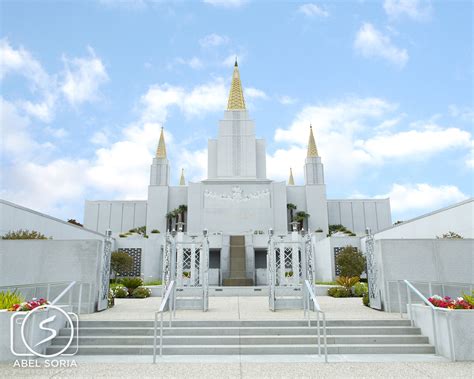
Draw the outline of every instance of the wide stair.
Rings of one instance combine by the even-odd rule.
[[[230,355],[317,354],[317,330],[313,325],[310,329],[304,320],[227,321],[187,321],[175,320],[171,329],[165,326],[163,341],[163,355]],[[422,336],[419,328],[411,327],[409,320],[327,320],[327,334],[328,354],[434,354],[434,347],[430,345],[427,337]],[[79,332],[79,354],[88,355],[151,355],[153,351],[153,321],[81,321]],[[70,330],[66,328],[60,331],[59,335],[48,349],[48,353],[56,352],[67,343]],[[159,345],[159,329],[157,342]]]

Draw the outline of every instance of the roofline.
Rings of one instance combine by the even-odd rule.
[[[11,206],[15,208],[21,209],[40,216],[47,218],[60,223],[65,224],[71,227],[77,228],[83,231],[89,232],[98,235],[102,237],[106,237],[107,236],[96,231],[79,226],[52,216],[42,213],[26,207],[10,202],[3,199],[0,199],[0,203],[2,203]]]
[[[401,226],[418,220],[424,218],[431,216],[435,214],[443,212],[453,208],[455,208],[465,204],[467,204],[474,201],[474,197],[472,197],[465,200],[437,210],[427,213],[397,224],[381,230],[380,230],[373,234],[376,235],[382,232],[396,228]]]

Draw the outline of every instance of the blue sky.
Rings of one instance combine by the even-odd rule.
[[[309,123],[313,125],[317,145],[325,167],[328,198],[367,197],[391,197],[393,221],[407,219],[472,196],[473,188],[473,6],[471,1],[440,2],[399,0],[336,2],[272,2],[207,0],[203,2],[130,1],[69,1],[1,1],[0,53],[2,160],[1,197],[61,218],[83,219],[84,199],[146,199],[149,169],[162,124],[165,128],[173,184],[177,184],[181,167],[185,169],[187,180],[196,181],[206,177],[207,139],[216,136],[218,122],[225,108],[234,58],[238,56],[247,105],[256,124],[257,136],[267,140],[267,174],[273,180],[286,180],[292,166],[297,184],[303,184],[303,168]]]

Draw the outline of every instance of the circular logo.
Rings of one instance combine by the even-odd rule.
[[[29,312],[25,317],[22,323],[21,328],[21,337],[24,344],[27,349],[32,353],[37,356],[44,358],[51,358],[56,357],[60,355],[66,351],[70,346],[73,340],[74,336],[74,325],[71,318],[69,314],[59,307],[52,305],[46,304],[33,309]],[[53,354],[43,354],[36,351],[32,348],[26,340],[25,335],[25,326],[29,318],[34,314],[41,310],[54,310],[60,312],[64,316],[71,326],[70,331],[69,339],[65,347],[59,351]],[[57,332],[54,329],[46,328],[40,323],[39,328],[42,330],[48,330],[52,332],[50,337],[40,342],[40,344],[55,338]]]

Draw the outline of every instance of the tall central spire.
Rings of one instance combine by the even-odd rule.
[[[309,158],[318,157],[318,153],[317,149],[313,132],[312,127],[310,124],[310,134],[308,144],[307,157]]]
[[[245,102],[242,87],[238,66],[237,59],[236,59],[233,73],[231,86],[229,95],[228,102],[227,110],[245,110]]]
[[[167,158],[165,142],[164,137],[164,133],[163,128],[162,126],[158,146],[156,152],[156,158],[165,159]]]

